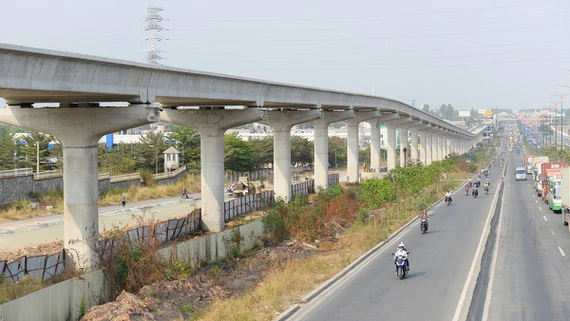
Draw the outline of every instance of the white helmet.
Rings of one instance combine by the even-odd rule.
[[[397,248],[400,250],[404,250],[405,248],[405,246],[403,242],[400,242],[400,243]]]

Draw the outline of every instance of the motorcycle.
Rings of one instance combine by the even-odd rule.
[[[485,195],[488,195],[489,189],[489,187],[485,187],[484,189],[485,193]]]
[[[450,197],[445,197],[445,202],[448,207],[451,203],[452,201],[452,198]]]
[[[468,196],[469,194],[469,187],[465,187],[465,195]]]
[[[478,191],[479,190],[475,189],[472,191],[473,198],[476,199],[478,196]]]
[[[408,272],[407,263],[407,256],[405,255],[398,255],[395,260],[396,269],[397,275],[400,279],[404,279],[406,276]],[[391,254],[394,255],[394,253]]]
[[[421,219],[421,221],[420,226],[422,234],[426,234],[428,229],[428,222],[426,218],[425,218]]]

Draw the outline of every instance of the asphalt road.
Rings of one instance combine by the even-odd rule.
[[[488,315],[482,320],[550,320],[570,320],[570,268],[568,255],[570,255],[570,234],[567,226],[563,225],[561,215],[551,212],[531,186],[531,175],[528,182],[514,180],[514,167],[522,165],[523,154],[510,153],[505,184],[504,204],[501,214],[495,264],[491,266],[490,298],[487,311]]]
[[[498,180],[498,168],[494,168],[491,172],[492,189],[490,195],[484,195],[482,187],[479,199],[466,196],[462,188],[454,194],[452,206],[441,204],[432,209],[430,221],[430,229],[425,236],[420,233],[417,221],[401,234],[377,252],[345,278],[313,300],[301,307],[289,320],[373,320],[394,321],[408,320],[452,320],[454,316],[479,243],[490,209],[496,185],[493,180]],[[404,242],[410,252],[410,273],[404,281],[397,278],[391,254],[400,240]]]
[[[113,229],[115,226],[122,227],[127,225],[138,224],[139,222],[162,221],[186,215],[200,205],[199,193],[189,195],[189,199],[177,197],[173,197],[157,199],[153,199],[137,202],[128,202],[124,209],[121,205],[105,206],[99,208],[99,228],[100,232]],[[33,218],[19,221],[7,222],[0,224],[0,249],[13,249],[63,239],[63,214],[57,214],[44,217]]]

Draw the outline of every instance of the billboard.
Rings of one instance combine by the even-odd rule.
[[[458,112],[458,116],[461,117],[470,117],[471,115],[471,111],[469,110],[459,110]]]

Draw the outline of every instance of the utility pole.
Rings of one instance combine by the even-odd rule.
[[[165,20],[159,13],[164,10],[160,7],[150,6],[147,9],[147,14],[145,18],[146,26],[145,28],[147,45],[146,56],[147,63],[155,65],[160,65],[159,60],[164,59],[164,58],[160,56],[160,51],[157,46],[158,42],[164,40],[164,39],[159,36],[158,33],[163,30],[167,30],[160,25],[161,22]]]

